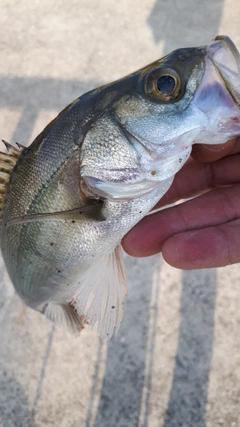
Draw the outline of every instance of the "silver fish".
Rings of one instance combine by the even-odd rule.
[[[120,243],[123,236],[149,212],[170,187],[174,177],[190,156],[193,143],[219,144],[240,133],[240,58],[237,49],[228,37],[218,36],[208,45],[195,48],[178,49],[163,58],[120,80],[86,93],[67,107],[43,131],[28,148],[7,146],[9,153],[0,155],[0,200],[2,212],[1,239],[1,250],[10,277],[18,294],[27,305],[43,313],[50,319],[75,331],[80,330],[85,322],[95,326],[102,337],[111,337],[118,329],[122,321],[124,305],[127,288]]]

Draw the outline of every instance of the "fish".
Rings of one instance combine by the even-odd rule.
[[[102,338],[109,338],[117,333],[122,322],[127,286],[121,243],[123,236],[151,210],[170,187],[176,174],[189,159],[193,143],[220,144],[240,133],[240,57],[237,49],[228,36],[218,36],[205,46],[178,49],[122,79],[92,90],[76,99],[59,114],[36,138],[29,147],[11,145],[5,142],[7,152],[0,153],[0,203],[1,225],[1,251],[10,278],[17,293],[26,305],[42,313],[49,319],[77,334],[86,325],[93,327]]]

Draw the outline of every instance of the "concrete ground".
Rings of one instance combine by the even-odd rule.
[[[77,339],[55,327],[31,309],[26,309],[15,294],[2,262],[0,266],[1,281],[0,294],[0,425],[4,427],[93,427],[173,427],[177,426],[192,427],[240,426],[240,270],[238,265],[217,269],[187,272],[170,268],[159,256],[143,259],[126,258],[129,289],[123,324],[117,337],[109,342],[102,341],[91,331],[85,329]],[[239,15],[240,5],[239,0],[180,0],[102,1],[72,0],[65,1],[29,0],[1,0],[0,15],[0,137],[9,141],[29,144],[33,138],[63,107],[82,93],[100,84],[109,82],[153,61],[174,48],[206,44],[217,34],[228,34],[240,49]]]

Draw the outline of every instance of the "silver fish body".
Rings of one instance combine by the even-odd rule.
[[[175,175],[189,157],[192,145],[197,141],[205,144],[222,143],[240,133],[240,64],[238,51],[228,37],[218,37],[210,45],[197,48],[180,49],[121,80],[94,90],[82,96],[65,109],[33,142],[29,147],[23,149],[13,169],[4,199],[1,235],[1,249],[9,275],[19,296],[31,307],[44,313],[49,318],[74,330],[81,329],[83,321],[96,326],[101,337],[111,336],[119,327],[122,320],[124,303],[127,288],[120,245],[123,236],[148,213],[169,188]]]

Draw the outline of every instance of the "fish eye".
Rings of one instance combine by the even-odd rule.
[[[155,99],[167,102],[176,100],[176,99],[179,94],[181,87],[181,80],[179,74],[175,70],[165,69],[159,69],[155,70],[147,76],[145,83],[145,93]]]
[[[160,77],[159,78],[157,81],[157,87],[160,93],[161,93],[164,95],[170,95],[173,91],[175,87],[176,83],[176,81],[173,76],[168,75],[164,75]]]

